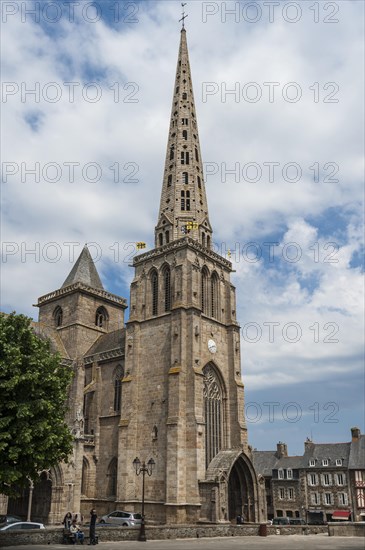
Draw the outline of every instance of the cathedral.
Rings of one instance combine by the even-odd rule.
[[[230,522],[240,513],[246,522],[258,522],[267,519],[263,477],[256,474],[248,441],[244,413],[244,385],[242,381],[240,361],[240,329],[236,316],[235,288],[230,279],[233,264],[212,250],[213,231],[209,217],[186,35],[183,25],[180,41],[160,205],[155,234],[155,248],[137,255],[133,261],[134,277],[130,287],[129,320],[124,322],[127,299],[110,293],[104,288],[86,245],[61,288],[38,298],[39,322],[34,324],[34,330],[51,340],[53,349],[61,354],[65,366],[73,369],[75,374],[69,397],[68,423],[74,436],[73,454],[68,462],[41,474],[32,495],[32,519],[59,524],[67,511],[87,513],[93,507],[101,515],[117,509],[141,512],[142,479],[136,475],[133,461],[137,457],[142,461],[154,460],[155,467],[150,477],[146,477],[145,513],[149,522],[175,524],[206,522]],[[9,500],[8,512],[24,513],[28,496],[20,500]]]

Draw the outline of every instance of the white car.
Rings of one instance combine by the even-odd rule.
[[[0,528],[0,531],[7,531],[24,530],[45,529],[44,525],[42,523],[30,522],[17,522],[9,524],[8,524]]]

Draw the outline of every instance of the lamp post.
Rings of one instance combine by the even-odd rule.
[[[152,475],[153,469],[155,465],[155,462],[151,457],[146,466],[145,461],[141,462],[137,456],[133,462],[133,464],[137,476],[142,475],[142,509],[141,513],[142,517],[140,530],[138,538],[139,541],[146,541],[145,526],[144,504],[145,488],[145,476],[146,472],[150,477]]]

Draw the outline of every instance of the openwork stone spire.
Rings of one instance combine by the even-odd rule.
[[[182,28],[175,83],[166,158],[158,222],[155,231],[155,248],[188,235],[210,249],[211,244],[212,230],[209,220],[208,210],[203,173],[203,167],[200,148],[195,106],[189,60],[185,28]]]

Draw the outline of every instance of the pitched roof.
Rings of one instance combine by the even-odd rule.
[[[264,476],[271,476],[276,463],[278,460],[277,456],[275,455],[276,451],[261,451],[253,450],[253,461],[255,469],[258,473]]]
[[[125,328],[121,329],[118,329],[107,334],[101,335],[88,351],[85,355],[85,357],[102,353],[120,348],[120,349],[124,350],[125,346]]]
[[[322,467],[322,459],[330,459],[330,465],[334,465],[336,459],[343,459],[342,466],[347,467],[350,451],[350,447],[351,443],[331,443],[319,444],[311,442],[307,442],[305,446],[305,452],[303,456],[303,466],[307,467],[310,459],[316,459],[316,467]]]
[[[274,469],[280,469],[278,468],[287,469],[298,469],[303,467],[303,457],[301,456],[290,456],[286,457],[282,457],[278,459],[274,467]]]
[[[61,287],[63,288],[78,282],[84,283],[92,288],[103,290],[105,289],[102,284],[98,273],[88,248],[86,244],[68,276]]]
[[[360,435],[359,440],[350,442],[350,447],[349,468],[352,469],[365,469],[365,435]]]

